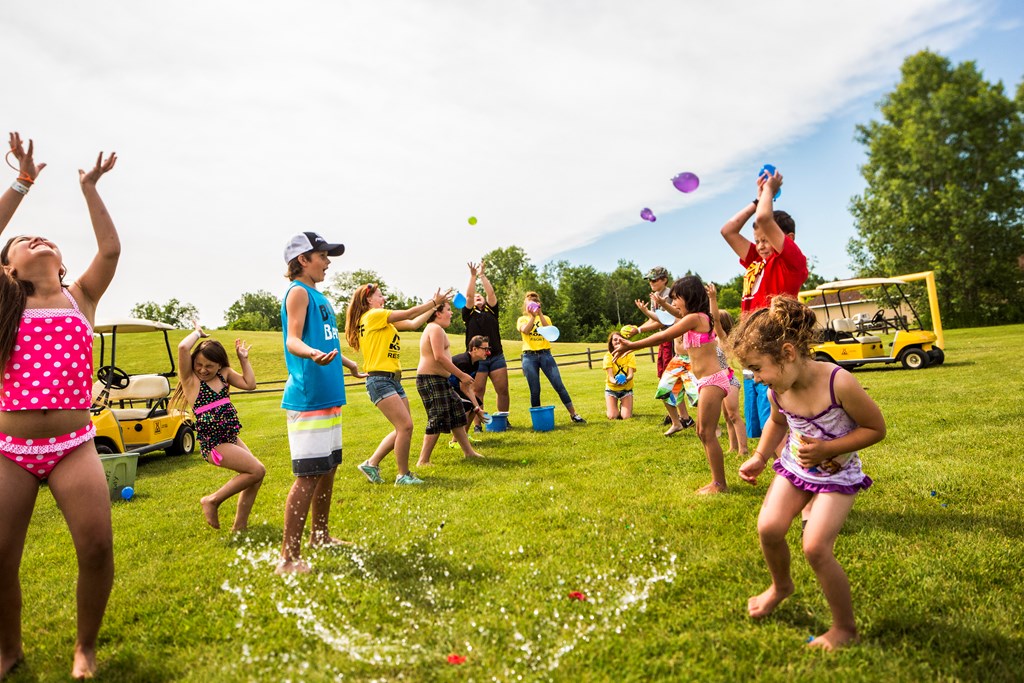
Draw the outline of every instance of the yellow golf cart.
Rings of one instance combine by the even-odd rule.
[[[940,365],[944,360],[943,339],[933,270],[921,273],[885,278],[862,278],[825,283],[813,290],[800,292],[799,299],[814,311],[824,330],[824,340],[811,348],[815,359],[853,368],[872,363],[889,364],[899,362],[905,369],[919,369],[932,365]],[[905,290],[909,283],[922,280],[926,283],[933,329],[926,329]]]
[[[195,449],[195,431],[193,422],[185,413],[169,409],[170,387],[169,378],[176,376],[173,354],[167,332],[175,328],[164,323],[140,319],[123,319],[95,324],[94,328],[100,347],[93,392],[92,421],[96,428],[95,444],[100,455],[126,453],[143,454],[161,450],[170,455],[191,454]],[[161,333],[171,369],[161,373],[130,374],[117,365],[118,340],[126,334],[155,333]],[[150,356],[137,350],[131,355],[133,359]],[[143,341],[153,346],[153,340],[140,340],[139,346],[144,346]],[[144,366],[144,360],[135,363]],[[109,363],[107,356],[109,342]]]

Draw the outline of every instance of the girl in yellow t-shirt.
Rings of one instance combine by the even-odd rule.
[[[523,342],[522,363],[522,370],[527,381],[530,393],[531,407],[540,407],[540,387],[539,374],[543,371],[569,413],[573,423],[585,424],[586,420],[575,411],[570,397],[561,379],[558,367],[550,351],[550,342],[538,333],[538,327],[552,325],[550,318],[543,314],[539,295],[532,291],[525,294],[522,316],[517,320],[517,327],[521,333]]]
[[[633,400],[634,375],[637,369],[635,357],[632,352],[628,352],[618,359],[614,357],[615,338],[624,339],[618,331],[614,331],[609,334],[607,347],[609,351],[604,355],[603,368],[607,374],[605,391],[606,401],[606,414],[609,420],[620,419],[628,419],[632,416]]]
[[[371,400],[392,424],[394,429],[384,437],[371,457],[357,467],[372,483],[383,483],[379,470],[379,463],[393,450],[395,454],[397,470],[396,485],[419,484],[424,482],[409,471],[408,462],[413,424],[407,396],[401,384],[400,343],[399,331],[419,329],[435,309],[443,304],[451,290],[443,294],[439,288],[425,303],[406,310],[389,310],[384,308],[386,301],[378,285],[370,283],[357,288],[348,307],[346,325],[346,339],[352,348],[363,353],[367,390]]]

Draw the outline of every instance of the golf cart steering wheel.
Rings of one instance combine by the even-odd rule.
[[[110,388],[121,390],[127,388],[130,383],[130,377],[125,371],[117,367],[108,365],[98,368],[96,374],[97,380]]]

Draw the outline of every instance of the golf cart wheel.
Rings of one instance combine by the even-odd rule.
[[[833,358],[827,354],[822,352],[818,352],[814,354],[814,360],[829,363],[836,364]]]
[[[96,450],[99,455],[109,455],[114,454],[115,451],[108,445],[104,443],[96,443]]]
[[[175,437],[173,444],[167,451],[169,455],[188,455],[193,453],[195,449],[196,439],[194,429],[188,425],[182,425]]]
[[[941,365],[944,361],[944,354],[943,350],[937,347],[933,347],[929,352],[930,362],[931,365]]]
[[[904,350],[900,356],[900,360],[904,368],[912,370],[926,368],[929,364],[929,357],[927,353],[918,348],[909,348]]]

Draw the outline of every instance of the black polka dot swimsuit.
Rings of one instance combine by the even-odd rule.
[[[240,431],[242,427],[235,408],[228,398],[229,386],[219,372],[217,376],[224,385],[220,392],[216,392],[209,387],[207,383],[200,380],[200,388],[192,410],[196,413],[197,433],[203,458],[208,460],[209,453],[220,443],[236,443]],[[224,403],[203,411],[202,407],[223,400]]]

